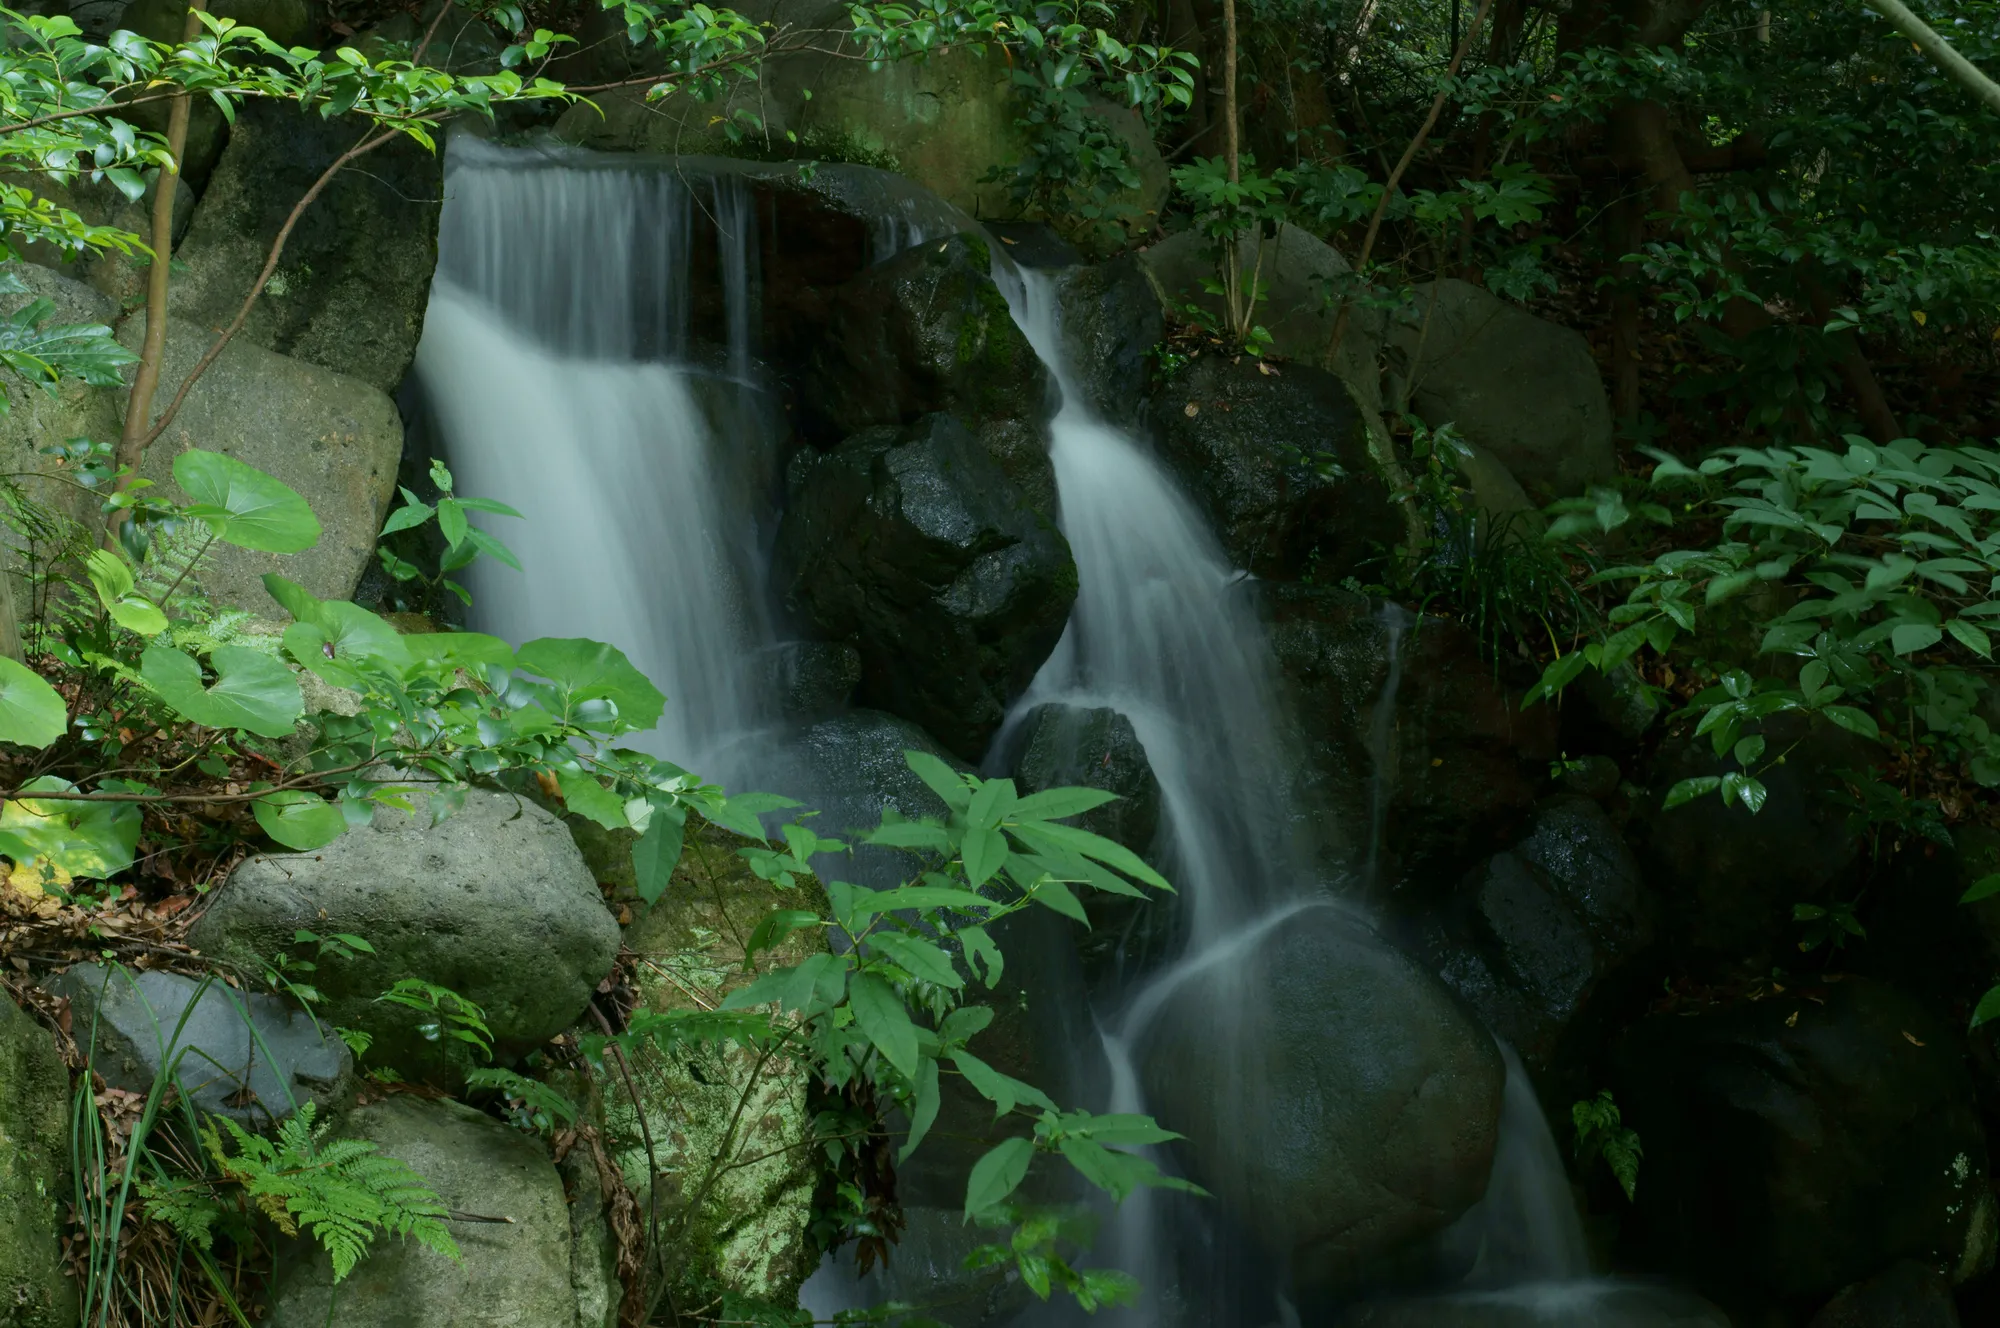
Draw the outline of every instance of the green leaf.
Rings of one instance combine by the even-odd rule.
[[[439,528],[449,546],[455,548],[464,542],[469,528],[469,524],[461,504],[453,498],[443,498],[438,504],[436,510]]]
[[[1975,1029],[1990,1021],[2000,1017],[2000,986],[1996,986],[1985,993],[1977,1004],[1969,1025],[1969,1029]]]
[[[985,1214],[1006,1200],[1018,1187],[1025,1177],[1033,1152],[1033,1144],[1025,1138],[1011,1138],[1001,1142],[981,1157],[971,1170],[968,1180],[964,1212],[967,1219]]]
[[[906,761],[912,771],[953,810],[963,812],[969,807],[972,796],[963,779],[949,764],[936,756],[919,750],[910,749],[904,752]]]
[[[1946,624],[1946,629],[1955,639],[1981,657],[1990,659],[1992,655],[1991,639],[1987,632],[1961,618],[1955,618]]]
[[[1942,639],[1942,631],[1934,625],[1918,623],[1906,623],[1896,626],[1891,633],[1892,651],[1900,657],[1927,649]]]
[[[855,973],[849,989],[849,1002],[858,1026],[889,1063],[906,1076],[913,1078],[917,1070],[918,1044],[916,1032],[902,1000],[885,981],[871,973]]]
[[[296,620],[309,622],[316,620],[318,610],[322,602],[299,584],[274,573],[263,575],[262,583],[267,593]]]
[[[268,794],[252,803],[252,810],[259,825],[271,839],[293,850],[304,852],[322,847],[339,838],[346,830],[346,818],[337,804],[302,790],[285,790]]]
[[[1036,822],[1008,826],[1010,832],[1034,846],[1060,855],[1075,854],[1100,862],[1125,875],[1161,890],[1172,891],[1170,883],[1135,853],[1114,841],[1076,827],[1057,823]]]
[[[591,700],[608,700],[616,706],[622,726],[634,730],[650,729],[661,719],[666,698],[614,646],[584,639],[541,638],[522,645],[515,655],[518,668],[550,680],[563,689],[569,709]]]
[[[131,866],[141,827],[140,806],[130,802],[92,802],[26,797],[0,805],[0,834],[12,836],[34,854],[74,877],[105,879]],[[56,776],[42,776],[23,786],[23,793],[74,791],[74,785]]]
[[[986,883],[1004,864],[1009,851],[1006,839],[998,830],[985,826],[975,825],[965,833],[962,843],[963,864],[968,881],[975,888]]]
[[[1057,820],[1083,813],[1117,800],[1117,795],[1098,789],[1075,787],[1047,789],[1018,800],[1008,814],[1014,821]]]
[[[910,1112],[910,1127],[903,1147],[897,1155],[898,1166],[905,1164],[928,1133],[937,1116],[940,1104],[939,1068],[936,1060],[927,1058],[923,1061],[917,1080],[917,1093]]]
[[[61,378],[76,378],[94,386],[112,388],[122,386],[121,369],[140,358],[117,342],[110,327],[98,324],[41,326],[55,308],[49,300],[37,299],[0,321],[0,363],[52,392]]]
[[[1962,895],[1959,901],[1962,904],[1970,904],[2000,894],[2000,871],[1983,877],[1971,885]]]
[[[1827,707],[1821,712],[1831,721],[1842,728],[1871,740],[1880,741],[1880,729],[1873,717],[1865,712],[1853,707],[1836,705]]]
[[[623,801],[613,792],[605,787],[596,776],[579,768],[556,770],[556,778],[568,809],[608,829],[621,829],[628,827]]]
[[[977,1092],[995,1104],[995,1118],[1010,1113],[1022,1102],[1050,1111],[1058,1110],[1053,1101],[1037,1088],[994,1069],[971,1052],[961,1050],[951,1056],[955,1066]]]
[[[636,888],[640,898],[649,905],[656,903],[664,894],[683,852],[685,809],[673,804],[655,803],[645,829],[634,844],[632,851]]]
[[[755,956],[760,952],[780,944],[795,931],[820,925],[824,922],[817,913],[803,910],[775,910],[760,920],[746,944],[744,963],[746,972],[754,967]]]
[[[511,671],[515,665],[515,651],[502,639],[481,633],[453,631],[407,635],[402,638],[404,648],[412,658],[452,668],[496,668]]]
[[[176,457],[171,467],[175,480],[194,502],[189,514],[206,521],[221,541],[253,551],[294,554],[316,545],[322,527],[303,498],[282,482],[233,458],[216,452],[190,450]]]
[[[113,622],[140,636],[150,638],[167,630],[169,623],[164,613],[154,604],[142,596],[132,595],[107,606]]]
[[[304,707],[299,687],[290,670],[278,659],[247,647],[219,646],[210,656],[218,681],[204,688],[200,665],[186,653],[161,644],[146,648],[140,663],[140,675],[165,702],[190,721],[213,728],[242,729],[270,738],[289,737]]]
[[[957,937],[965,952],[969,966],[975,973],[984,968],[983,983],[990,988],[999,982],[1004,970],[1004,956],[983,926],[967,926],[957,930]]]
[[[868,938],[869,945],[916,978],[956,990],[963,987],[963,980],[948,955],[935,945],[900,932],[885,930],[871,934]]]
[[[1665,799],[1664,808],[1670,809],[1683,805],[1719,788],[1722,782],[1721,778],[1716,776],[1700,776],[1681,780],[1670,789]]]
[[[403,530],[419,526],[430,519],[434,511],[432,507],[417,501],[405,490],[406,505],[392,513],[385,523],[380,533],[385,536]]]
[[[67,702],[49,683],[20,662],[0,655],[0,741],[37,749],[46,747],[64,734],[68,726]]]

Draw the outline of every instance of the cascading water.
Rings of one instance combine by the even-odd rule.
[[[729,343],[726,396],[736,402],[751,389],[757,253],[751,200],[736,180],[695,187],[670,172],[606,169],[582,160],[457,140],[451,146],[440,238],[440,263],[416,363],[427,406],[462,492],[503,501],[530,516],[529,522],[484,522],[517,552],[525,570],[516,572],[487,559],[471,568],[472,626],[518,641],[541,636],[582,636],[616,643],[669,696],[666,716],[646,741],[657,753],[718,778],[732,778],[730,739],[771,719],[758,669],[744,666],[770,638],[759,593],[761,574],[743,477],[725,453],[701,398],[702,378],[678,360],[689,351],[689,266],[697,206],[714,218]]]

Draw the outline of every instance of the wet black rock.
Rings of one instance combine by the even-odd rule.
[[[851,642],[798,641],[785,643],[770,652],[771,681],[783,713],[794,716],[817,716],[836,712],[846,705],[861,679],[861,660],[858,648]]]
[[[1073,823],[1143,854],[1151,848],[1160,821],[1161,791],[1143,747],[1129,719],[1113,708],[1086,708],[1057,703],[1038,706],[1022,720],[1026,742],[1014,770],[1023,793],[1068,786],[1100,789],[1117,795],[1118,800],[1080,815]]]
[[[1042,428],[1054,410],[1055,392],[1051,379],[1017,326],[990,274],[991,256],[985,240],[964,234],[922,243],[869,268],[828,294],[824,320],[808,356],[801,393],[807,416],[804,424],[825,442],[876,426],[905,426],[935,412],[952,412],[972,429],[1010,479],[1046,513],[1053,513],[1053,483]]]
[[[1843,1289],[1814,1316],[1808,1328],[1961,1328],[1949,1280],[1937,1268],[1907,1259],[1876,1276]]]
[[[1036,511],[961,423],[936,414],[903,431],[874,429],[849,439],[831,453],[802,452],[788,471],[789,500],[777,543],[778,584],[786,604],[822,637],[857,641],[862,661],[859,701],[915,721],[967,761],[981,759],[1010,702],[1020,694],[1059,638],[1077,590],[1076,569],[1063,536]]]
[[[1335,586],[1279,583],[1261,586],[1260,608],[1270,629],[1273,654],[1288,684],[1317,799],[1364,833],[1353,851],[1374,862],[1382,888],[1419,880],[1446,887],[1479,858],[1500,848],[1545,790],[1550,761],[1558,755],[1555,716],[1546,705],[1522,710],[1518,682],[1481,658],[1469,633],[1452,622],[1424,617]]]
[[[1207,512],[1230,559],[1262,577],[1295,577],[1310,570],[1315,579],[1335,581],[1400,536],[1401,523],[1370,457],[1362,413],[1339,378],[1302,365],[1274,367],[1249,357],[1200,356],[1151,393],[1149,409],[1164,457],[1195,501]]]
[[[1907,995],[1883,983],[1851,979],[1817,986],[1806,982],[1713,1008],[1657,1013],[1630,1029],[1611,1051],[1612,1087],[1645,1152],[1626,1240],[1653,1267],[1684,1277],[1734,1313],[1808,1312],[1862,1272],[1908,1258],[1945,1269],[1957,1282],[1991,1266],[1996,1232],[1995,1200],[1986,1180],[1987,1152],[1959,1037]]]
[[[1062,276],[1059,296],[1064,337],[1089,404],[1101,419],[1123,426],[1135,425],[1144,414],[1152,366],[1148,357],[1164,336],[1164,320],[1160,301],[1142,264],[1129,254],[1097,266],[1076,268]]]
[[[1492,1162],[1504,1079],[1503,1062],[1491,1038],[1450,992],[1351,913],[1333,906],[1312,906],[1247,933],[1216,961],[1187,974],[1166,998],[1140,1046],[1141,1078],[1158,1121],[1187,1136],[1178,1146],[1192,1176],[1273,1252],[1288,1259],[1301,1286],[1323,1289],[1354,1285],[1378,1263],[1450,1223],[1483,1194]]]
[[[1436,954],[1440,976],[1472,1005],[1489,1028],[1516,1048],[1530,1065],[1545,1069],[1605,978],[1624,960],[1643,950],[1652,938],[1652,908],[1638,866],[1617,831],[1594,802],[1574,795],[1553,799],[1537,811],[1525,838],[1470,872],[1442,920]]]
[[[1736,769],[1734,762],[1715,757],[1707,738],[1665,746],[1649,769],[1651,799],[1634,827],[1634,847],[1685,940],[1698,951],[1759,964],[1787,950],[1795,936],[1791,918],[1794,903],[1816,899],[1854,861],[1857,845],[1844,809],[1826,796],[1840,788],[1842,772],[1866,769],[1872,758],[1868,743],[1830,724],[1780,714],[1763,725],[1770,755],[1785,754],[1785,762],[1762,770],[1758,776],[1769,792],[1763,807],[1754,816],[1709,795],[1667,810],[1664,797],[1679,780]]]

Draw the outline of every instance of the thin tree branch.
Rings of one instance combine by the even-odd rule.
[[[1898,0],[1863,0],[1864,4],[1884,17],[1936,64],[1993,111],[2000,112],[2000,85],[1952,47],[1915,13]]]

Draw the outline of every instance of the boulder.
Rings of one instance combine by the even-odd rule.
[[[1960,1328],[1960,1320],[1953,1298],[1950,1282],[1938,1268],[1905,1259],[1878,1275],[1843,1289],[1813,1317],[1808,1328]]]
[[[1071,823],[1144,854],[1151,850],[1161,818],[1161,789],[1131,721],[1114,708],[1082,708],[1060,702],[1038,706],[1021,720],[1024,746],[1014,768],[1019,789],[1030,794],[1057,787],[1088,787],[1115,793],[1118,800],[1075,817]]]
[[[443,176],[438,158],[400,136],[339,173],[299,219],[272,280],[252,309],[239,338],[356,379],[386,393],[395,393],[414,357],[436,259],[436,240]],[[270,246],[295,205],[337,156],[355,144],[354,126],[277,104],[253,101],[243,107],[175,258],[177,267],[169,305],[175,316],[217,330],[231,322],[266,260]]]
[[[190,933],[190,942],[212,957],[248,965],[291,946],[299,929],[358,935],[375,950],[349,959],[320,956],[313,982],[327,999],[320,1018],[334,1026],[360,1028],[375,1038],[368,1057],[405,1075],[454,1086],[469,1062],[463,1045],[423,1031],[435,1018],[375,999],[405,977],[450,989],[480,1006],[499,1054],[530,1051],[574,1022],[614,962],[619,931],[567,829],[554,816],[522,798],[474,789],[456,813],[432,826],[426,816],[380,807],[369,827],[355,829],[315,853],[259,856],[240,864]]]
[[[239,338],[231,342],[193,388],[166,431],[150,445],[139,473],[160,485],[162,494],[185,500],[170,476],[173,458],[190,447],[224,453],[269,474],[298,491],[312,507],[323,529],[317,545],[301,554],[278,555],[222,546],[213,548],[196,576],[211,601],[276,618],[279,609],[263,589],[262,575],[277,571],[324,599],[349,599],[373,556],[374,543],[392,499],[403,446],[403,426],[391,398],[368,383],[272,351]],[[204,328],[176,318],[170,322],[156,411],[164,408],[214,339]],[[136,349],[143,335],[143,319],[127,319],[119,330],[121,342]]]
[[[1053,477],[1041,428],[1055,405],[1052,381],[1013,318],[993,278],[987,241],[966,233],[927,241],[874,266],[829,293],[825,322],[809,353],[801,392],[809,419],[830,440],[874,426],[904,426],[934,412],[951,412],[975,430],[1008,477],[1023,489],[1045,514],[1053,515]]]
[[[1763,723],[1770,751],[1786,753],[1786,760],[1759,773],[1768,797],[1755,815],[1710,795],[1670,809],[1663,806],[1667,792],[1682,779],[1736,769],[1734,762],[1716,757],[1707,738],[1663,743],[1647,772],[1648,794],[1633,827],[1634,844],[1674,926],[1696,950],[1759,964],[1797,939],[1791,916],[1794,903],[1819,899],[1854,861],[1858,846],[1844,810],[1823,796],[1846,771],[1867,769],[1872,759],[1867,742],[1829,723],[1781,714]]]
[[[773,690],[780,699],[780,709],[787,715],[816,717],[842,710],[861,681],[862,665],[859,649],[851,642],[796,641],[784,643],[770,653],[773,676]]]
[[[639,1105],[627,1094],[608,1095],[602,1107],[606,1143],[643,1211],[653,1203],[663,1228],[686,1233],[668,1254],[677,1304],[721,1294],[788,1309],[819,1258],[809,1236],[819,1172],[809,1098],[811,1067],[803,1060],[781,1056],[765,1059],[741,1048],[712,1043],[646,1047],[627,1056]],[[759,878],[736,850],[748,842],[711,826],[694,833],[664,897],[626,932],[626,946],[641,957],[635,984],[640,1008],[656,1012],[712,1008],[755,976],[744,971],[744,940],[770,910],[824,907],[818,883],[808,878],[785,891]],[[825,945],[824,934],[808,927],[759,959],[765,967],[798,963]]]
[[[1352,267],[1338,251],[1307,231],[1285,223],[1259,244],[1240,243],[1237,258],[1246,283],[1253,277],[1264,285],[1266,293],[1254,312],[1254,321],[1271,334],[1274,353],[1299,365],[1322,366],[1337,316],[1335,301]],[[1222,316],[1222,297],[1208,293],[1204,283],[1219,277],[1218,261],[1212,254],[1212,241],[1192,228],[1178,233],[1138,253],[1162,300],[1185,322],[1184,307],[1192,303],[1217,320]],[[1384,316],[1376,310],[1353,309],[1333,371],[1349,384],[1364,408],[1378,415],[1382,409],[1380,353]]]
[[[142,306],[151,262],[143,252],[128,254],[112,249],[67,253],[45,243],[23,243],[15,241],[15,250],[32,263],[47,266],[108,296],[118,312]],[[152,208],[158,181],[157,175],[139,199],[129,199],[109,181],[92,182],[82,176],[62,185],[44,177],[33,184],[34,194],[58,206],[68,208],[93,225],[112,227],[136,236],[150,245]],[[194,214],[197,190],[188,178],[176,188],[173,236],[176,245],[184,237]],[[219,113],[210,105],[207,111],[219,120]],[[149,104],[133,109],[137,112],[152,108]]]
[[[1142,265],[1130,255],[1100,265],[1073,269],[1060,277],[1059,295],[1063,334],[1072,367],[1097,417],[1128,429],[1141,421],[1152,375],[1151,353],[1165,335],[1161,306]]]
[[[1178,1147],[1190,1175],[1277,1255],[1288,1258],[1300,1286],[1331,1290],[1359,1282],[1371,1265],[1444,1228],[1481,1196],[1492,1164],[1504,1079],[1504,1065],[1492,1040],[1446,989],[1342,907],[1315,905],[1267,919],[1235,942],[1225,959],[1192,969],[1166,994],[1139,1045],[1146,1100],[1161,1124],[1187,1136]]]
[[[63,1266],[61,1241],[70,1168],[69,1136],[71,1099],[69,1075],[52,1035],[0,993],[0,1326],[7,1328],[75,1328],[79,1313],[75,1288]]]
[[[144,1096],[169,1064],[174,1066],[175,1083],[202,1113],[227,1116],[249,1129],[267,1129],[311,1101],[323,1115],[343,1102],[353,1083],[353,1057],[331,1026],[273,996],[241,993],[217,981],[201,982],[181,974],[159,971],[136,972],[94,964],[78,964],[48,982],[48,991],[71,1000],[72,1026],[80,1046],[89,1048],[92,1068],[112,1087]]]
[[[1201,355],[1152,392],[1149,408],[1163,456],[1197,504],[1205,509],[1230,559],[1259,576],[1291,578],[1310,571],[1314,579],[1335,582],[1400,537],[1403,525],[1369,454],[1365,418],[1346,386],[1334,376],[1300,364],[1275,367],[1250,358]]]
[[[970,769],[915,723],[878,711],[852,707],[805,726],[790,743],[770,784],[787,790],[821,812],[813,825],[818,832],[853,842],[854,834],[878,826],[884,807],[910,818],[946,816],[948,808],[908,766],[906,751],[921,751],[962,769]],[[835,859],[848,879],[877,888],[890,888],[906,880],[917,860],[901,852],[859,845],[850,859]]]
[[[1511,829],[1539,799],[1558,748],[1555,715],[1546,705],[1522,711],[1517,683],[1481,657],[1469,632],[1448,620],[1414,617],[1405,610],[1344,589],[1317,583],[1264,585],[1260,599],[1275,658],[1289,685],[1312,777],[1351,824],[1368,827],[1367,861],[1375,867],[1376,886],[1431,880],[1433,889],[1456,880],[1468,863],[1504,845]]]
[[[1872,980],[1771,986],[1761,998],[1655,1014],[1631,1028],[1611,1050],[1611,1080],[1625,1120],[1644,1142],[1645,1158],[1626,1235],[1654,1266],[1676,1274],[1731,1308],[1808,1310],[1846,1285],[1857,1272],[1911,1259],[1945,1269],[1954,1283],[1976,1275],[1992,1263],[1996,1233],[1995,1203],[1987,1178],[1987,1151],[1959,1036],[1899,990]]]
[[[1637,863],[1604,813],[1587,798],[1566,795],[1538,808],[1525,838],[1475,869],[1460,887],[1435,956],[1440,975],[1478,1013],[1487,1026],[1539,1070],[1547,1068],[1599,985],[1621,962],[1643,949],[1652,940],[1652,907]]]
[[[582,1316],[572,1281],[571,1219],[560,1176],[536,1140],[456,1102],[396,1094],[355,1108],[345,1120],[341,1136],[371,1142],[415,1171],[452,1212],[470,1215],[446,1224],[462,1256],[456,1261],[405,1239],[382,1235],[356,1269],[335,1287],[328,1257],[311,1241],[296,1240],[281,1249],[271,1295],[272,1328],[615,1328],[615,1312]]]
[[[1533,497],[1545,502],[1612,479],[1616,470],[1609,399],[1586,339],[1576,331],[1535,316],[1472,284],[1452,278],[1420,285],[1389,326],[1386,341],[1400,361],[1400,375],[1412,407],[1429,425],[1455,424],[1462,435],[1494,455]]]
[[[931,415],[906,430],[872,430],[851,438],[831,453],[801,452],[788,470],[788,506],[778,534],[777,581],[786,604],[824,638],[856,638],[862,661],[859,701],[915,720],[965,760],[979,760],[1013,699],[1021,693],[1060,637],[1077,589],[1075,566],[1064,538],[1037,512],[968,431],[949,415]]]

